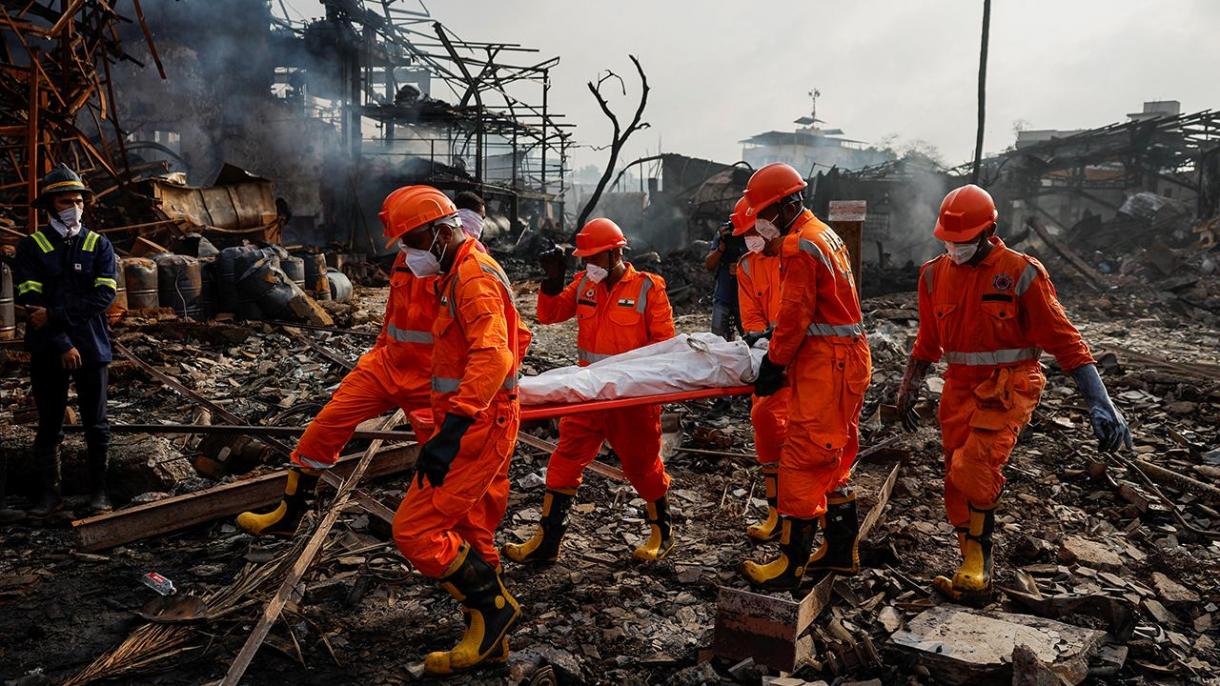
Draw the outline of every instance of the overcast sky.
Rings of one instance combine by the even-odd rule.
[[[730,162],[741,158],[740,139],[765,130],[792,130],[792,120],[809,112],[808,90],[819,88],[818,117],[852,138],[873,142],[893,133],[902,141],[924,140],[936,146],[950,165],[970,159],[975,133],[977,76],[982,0],[669,0],[516,0],[458,0],[427,3],[432,14],[465,40],[515,42],[541,49],[541,54],[509,57],[524,64],[559,55],[561,63],[552,73],[551,105],[579,127],[575,135],[579,143],[604,145],[610,128],[584,84],[607,67],[626,77],[632,70],[627,53],[638,54],[653,87],[645,117],[653,127],[636,135],[622,161],[663,150]],[[1112,123],[1139,109],[1144,100],[1178,99],[1186,112],[1220,106],[1215,84],[1220,44],[1214,37],[1220,22],[1220,2],[1211,0],[994,0],[992,8],[985,151],[1001,150],[1012,142],[1014,121],[1023,119],[1028,128],[1085,128]],[[604,164],[605,153],[584,148],[574,151],[575,165]],[[628,78],[629,98],[618,107],[625,119],[635,102],[636,83]],[[289,0],[307,16],[319,15],[315,0]]]

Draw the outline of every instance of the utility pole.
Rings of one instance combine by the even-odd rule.
[[[975,151],[971,179],[971,183],[977,184],[979,180],[984,134],[985,112],[985,97],[990,14],[991,0],[983,0],[983,15],[978,84],[978,115]]]

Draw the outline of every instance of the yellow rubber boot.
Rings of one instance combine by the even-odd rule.
[[[519,544],[508,543],[503,546],[502,551],[503,555],[514,562],[544,564],[555,562],[559,555],[561,542],[568,524],[567,518],[577,489],[571,489],[547,489],[544,497],[542,515],[539,526],[532,537],[523,543]]]
[[[672,520],[668,507],[667,496],[663,496],[657,500],[646,504],[648,516],[646,521],[650,528],[650,534],[648,540],[642,545],[636,548],[633,554],[634,559],[642,561],[654,561],[662,559],[671,551],[674,546],[675,537],[673,533]]]
[[[252,512],[241,513],[237,518],[236,525],[252,535],[268,535],[293,536],[307,508],[306,497],[315,490],[319,473],[315,470],[292,467],[288,470],[288,475],[283,496],[277,505],[270,510],[262,513]]]
[[[828,495],[828,505],[826,513],[820,520],[824,535],[822,544],[810,557],[805,572],[822,571],[833,572],[845,575],[853,575],[859,572],[860,567],[858,546],[859,526],[855,493],[833,492]]]
[[[970,518],[967,530],[963,534],[959,534],[959,542],[962,552],[962,561],[952,580],[939,576],[933,580],[933,585],[944,594],[955,600],[986,600],[991,596],[993,585],[992,562],[992,537],[994,529],[996,503],[986,507],[977,507],[970,503]]]
[[[751,525],[747,529],[747,534],[751,539],[761,542],[771,541],[779,535],[779,515],[777,509],[778,478],[779,464],[772,463],[761,466],[764,479],[766,498],[768,505],[768,515],[765,521]]]
[[[743,562],[743,574],[751,584],[763,588],[775,590],[791,590],[797,588],[801,582],[817,528],[817,519],[798,519],[781,515],[780,522],[780,555],[772,561],[761,564],[750,561]]]
[[[429,653],[425,658],[425,673],[435,675],[446,675],[468,670],[486,664],[499,664],[508,660],[507,633],[520,617],[520,605],[507,591],[495,570],[465,544],[441,580],[442,586],[462,604],[466,628],[462,638],[452,650]]]

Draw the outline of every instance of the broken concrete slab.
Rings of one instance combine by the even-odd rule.
[[[1012,686],[1061,686],[1062,682],[1060,676],[1053,671],[1049,665],[1042,661],[1032,649],[1025,645],[1017,645],[1012,654],[1013,677],[1011,682]]]
[[[1120,556],[1104,544],[1079,536],[1068,536],[1061,543],[1059,554],[1059,559],[1064,562],[1081,564],[1093,568],[1114,571],[1122,567],[1123,561]]]
[[[910,621],[906,629],[895,632],[890,642],[901,650],[912,654],[944,683],[959,684],[1002,683],[1011,679],[1013,674],[1012,661],[1013,651],[1019,646],[1026,646],[1068,684],[1078,684],[1087,676],[1089,658],[1106,637],[1103,632],[1027,615],[973,610],[951,605],[943,605],[925,611]]]
[[[1162,600],[1168,604],[1186,604],[1199,602],[1199,595],[1160,572],[1153,572],[1151,576],[1153,584]]]

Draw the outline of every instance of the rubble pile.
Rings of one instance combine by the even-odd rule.
[[[749,545],[743,528],[765,513],[763,486],[754,459],[746,399],[687,402],[667,407],[665,450],[679,544],[663,563],[640,567],[629,554],[644,538],[644,504],[627,483],[590,471],[580,490],[559,562],[541,570],[507,563],[506,582],[526,608],[507,668],[456,678],[453,683],[527,683],[549,675],[561,683],[794,684],[825,682],[936,683],[1080,683],[1082,679],[1202,682],[1220,669],[1216,641],[1219,504],[1214,484],[1220,469],[1220,338],[1208,312],[1164,306],[1179,296],[1149,287],[1099,293],[1065,288],[1064,303],[1091,343],[1110,392],[1132,425],[1136,451],[1115,458],[1096,453],[1085,407],[1068,378],[1051,366],[1042,404],[1013,455],[997,530],[997,597],[984,608],[962,608],[933,593],[929,581],[957,564],[952,528],[944,522],[940,444],[931,416],[940,379],[929,376],[924,428],[907,435],[888,423],[883,405],[893,400],[917,323],[913,292],[865,301],[875,371],[862,420],[862,446],[876,446],[855,470],[863,512],[876,502],[880,482],[898,465],[893,492],[862,548],[863,573],[831,582],[828,604],[808,629],[812,661],[786,676],[755,662],[712,658],[719,588],[746,589],[737,570],[740,560],[770,558],[774,547]],[[0,628],[9,638],[0,649],[0,675],[9,680],[40,669],[57,682],[78,673],[120,644],[143,621],[132,616],[155,596],[139,579],[154,570],[191,596],[214,599],[295,544],[250,538],[224,519],[97,553],[78,552],[68,526],[17,524],[6,528],[0,558]],[[422,653],[448,646],[462,628],[452,600],[406,567],[378,518],[353,507],[342,514],[322,563],[310,573],[246,675],[246,684],[282,683],[284,677],[376,684],[416,683]],[[304,425],[372,338],[259,322],[188,323],[164,311],[151,318],[128,318],[117,338],[139,358],[252,424]],[[149,492],[119,494],[141,503],[235,479],[203,469],[219,456],[209,438],[116,436],[116,460],[158,465],[171,476],[145,480]],[[200,683],[222,675],[266,597],[264,591],[230,614],[198,624],[154,683]],[[115,423],[209,421],[202,410],[126,361],[115,362],[111,396]],[[526,539],[540,516],[546,454],[521,442],[510,471],[514,489],[500,534],[502,542]],[[21,353],[8,352],[2,450],[18,487],[32,438]],[[536,327],[526,374],[574,362],[575,325]],[[375,334],[387,289],[358,288],[339,323]],[[400,499],[406,474],[363,484],[366,492],[393,509]],[[532,321],[537,282],[516,281],[522,315]],[[259,448],[242,468],[265,474],[283,459]],[[706,313],[678,316],[679,331],[706,330]],[[556,439],[552,421],[522,426],[535,439]],[[84,445],[68,438],[66,471]],[[1190,288],[1213,292],[1214,279],[1201,274]],[[612,452],[598,459],[616,467]]]

